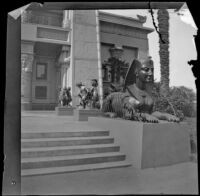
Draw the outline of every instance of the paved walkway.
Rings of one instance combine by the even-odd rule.
[[[168,167],[162,167],[154,169],[149,169],[139,170],[132,167],[122,168],[109,169],[90,171],[86,171],[71,173],[56,174],[52,175],[47,175],[31,177],[22,177],[22,194],[27,194],[38,195],[43,194],[48,195],[52,194],[56,195],[63,194],[61,195],[84,194],[99,194],[103,195],[108,194],[173,194],[197,194],[198,190],[197,177],[197,167],[196,163],[190,163],[184,163],[175,165]]]
[[[187,162],[166,167],[154,168],[140,170],[132,167],[107,169],[102,170],[86,171],[79,172],[58,174],[27,177],[22,177],[22,194],[41,195],[53,195],[92,194],[163,194],[198,194],[198,185],[197,164],[193,162]],[[22,112],[22,131],[58,131],[64,128],[72,130],[88,129],[89,127],[86,122],[74,122],[72,117],[60,116],[56,116],[54,112]]]
[[[51,111],[33,111],[29,112],[22,112],[21,117],[22,115],[21,121],[21,125],[22,131],[54,131],[71,130],[75,130],[73,131],[80,130],[85,130],[92,129],[92,127],[91,125],[90,127],[86,121],[78,122],[80,121],[75,121],[73,120],[73,116],[57,116],[55,112]],[[96,126],[95,129],[97,129]]]

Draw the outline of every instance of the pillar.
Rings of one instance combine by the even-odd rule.
[[[62,27],[65,28],[70,26],[69,14],[69,10],[63,10],[63,14]]]
[[[69,63],[67,62],[68,63],[63,63],[61,66],[61,88],[67,87],[70,86],[68,82],[68,75]]]
[[[61,76],[61,88],[62,88],[66,87],[71,86],[68,82],[68,74],[67,74],[69,70],[68,70],[70,66],[70,56],[69,58],[70,50],[70,46],[62,46],[62,49],[58,62],[60,66]]]
[[[55,66],[56,70],[55,68],[56,72],[56,103],[59,103],[59,96],[61,88],[61,81],[60,83],[61,79],[61,72],[60,67],[57,61],[55,64],[56,68]]]
[[[31,110],[32,108],[32,69],[34,57],[33,52],[32,54],[28,53],[21,53],[21,104],[22,110]]]
[[[72,31],[71,36],[71,44],[72,48],[71,59],[72,70],[73,96],[73,106],[75,106],[79,103],[78,94],[79,90],[76,86],[76,83],[81,82],[88,87],[92,86],[91,85],[91,79],[97,79],[99,82],[99,77],[102,77],[99,71],[99,58],[98,52],[100,52],[100,47],[97,47],[99,39],[97,41],[97,35],[98,31],[97,24],[96,10],[73,10],[71,21],[71,27]]]
[[[102,108],[103,102],[103,83],[102,70],[101,55],[101,48],[100,33],[99,15],[99,11],[97,10],[95,11],[96,21],[96,25],[97,41],[97,50],[98,66],[98,78],[99,94],[100,104],[100,108]]]

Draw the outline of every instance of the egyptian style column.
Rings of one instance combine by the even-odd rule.
[[[62,51],[61,53],[58,61],[60,65],[61,73],[61,88],[63,88],[69,86],[68,82],[67,81],[67,74],[70,64],[70,59],[69,55],[70,51],[70,46],[64,46],[62,47]]]
[[[21,91],[21,105],[23,110],[31,110],[32,108],[32,68],[33,64],[34,56],[33,54],[26,53],[22,53],[21,56]]]
[[[56,60],[55,64],[56,78],[56,103],[59,103],[59,96],[61,88],[61,68],[58,62]]]
[[[67,10],[65,10],[64,9],[63,14],[62,27],[65,28],[70,26],[69,13],[71,11]]]

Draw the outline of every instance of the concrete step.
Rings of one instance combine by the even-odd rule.
[[[118,162],[113,162],[99,163],[93,164],[77,165],[73,166],[59,167],[43,168],[35,169],[25,169],[21,170],[21,176],[25,176],[42,175],[48,174],[63,173],[74,172],[90,170],[105,169],[111,168],[126,167],[131,166],[131,164],[126,161],[116,161]]]
[[[103,163],[107,162],[124,161],[126,156],[123,154],[119,152],[109,152],[111,153],[107,153],[87,154],[79,155],[59,156],[49,157],[29,158],[22,158],[21,161],[21,168],[24,169],[31,169],[42,168],[57,167],[81,165],[88,164]]]
[[[118,152],[120,149],[120,147],[112,144],[98,144],[96,145],[89,145],[71,146],[62,146],[50,147],[32,148],[25,148],[21,149],[21,158],[41,157],[56,156],[70,155],[83,154],[90,154],[108,152]]]
[[[70,137],[85,137],[103,136],[107,136],[109,135],[109,131],[91,130],[83,130],[79,131],[66,131],[58,132],[54,131],[48,132],[43,131],[37,132],[36,131],[22,132],[21,137],[23,139],[43,138],[53,138]]]
[[[112,143],[114,142],[114,138],[107,136],[102,136],[100,137],[79,137],[61,138],[41,138],[25,139],[21,139],[21,148],[25,148],[40,147],[45,147],[62,146],[69,146],[84,145],[103,144],[107,144]]]

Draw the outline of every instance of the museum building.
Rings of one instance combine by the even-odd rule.
[[[94,10],[67,10],[63,11],[53,10],[44,11],[36,10],[27,10],[22,14],[21,33],[21,105],[23,110],[54,110],[58,103],[58,96],[61,88],[65,87],[71,87],[72,99],[72,105],[75,106],[78,104],[78,89],[75,84],[80,82],[89,87],[91,79],[97,79],[99,82],[99,92],[101,97],[106,86],[112,81],[112,77],[109,72],[110,66],[107,62],[110,57],[114,57],[129,65],[135,58],[142,59],[146,58],[149,54],[148,40],[147,35],[154,30],[143,26],[146,21],[146,17],[137,15],[137,18],[127,17],[112,14]]]

